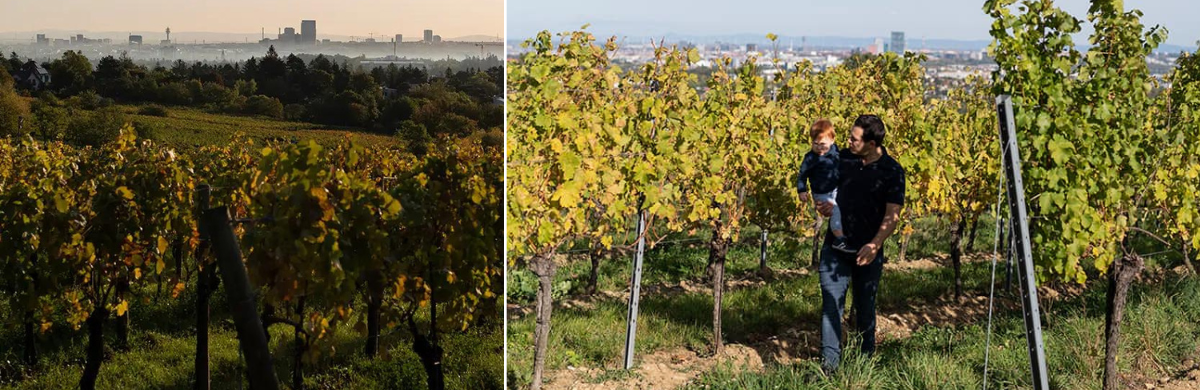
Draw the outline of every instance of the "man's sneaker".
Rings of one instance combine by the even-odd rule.
[[[832,247],[834,249],[844,253],[857,253],[857,250],[850,247],[846,242],[845,237],[835,237]]]

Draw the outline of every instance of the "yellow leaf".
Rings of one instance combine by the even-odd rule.
[[[127,200],[132,200],[133,198],[133,194],[131,190],[124,186],[121,186],[116,189],[116,193],[123,198]]]
[[[161,274],[164,268],[165,268],[165,264],[161,258],[158,258],[155,266],[156,268],[156,274]]]
[[[60,213],[66,213],[68,210],[68,204],[66,199],[62,196],[61,192],[55,196],[54,199],[57,211]]]
[[[178,282],[174,287],[172,293],[172,298],[177,298],[181,292],[182,292],[186,285],[182,282]]]
[[[138,279],[140,279],[142,273],[141,272],[140,268],[134,268],[134,272],[135,280]]]
[[[120,304],[117,305],[114,309],[115,312],[117,317],[123,316],[127,311],[128,309],[128,301],[122,300]]]
[[[52,325],[52,323],[48,322],[42,322],[40,325],[40,333],[44,333],[50,329]]]
[[[166,238],[162,236],[158,237],[157,249],[159,254],[165,254],[167,251],[169,243],[168,242]]]

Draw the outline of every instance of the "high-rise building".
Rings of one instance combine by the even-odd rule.
[[[301,31],[300,42],[301,44],[310,45],[316,44],[317,40],[316,35],[316,20],[302,20],[301,25]]]
[[[427,43],[433,43],[434,37],[433,30],[427,29],[425,30],[424,31],[424,42]]]
[[[143,42],[143,37],[140,35],[130,35],[129,38],[129,44],[133,45],[134,44],[141,45]]]
[[[432,43],[438,44],[442,42],[442,39],[440,35],[434,35],[433,38]]]
[[[40,45],[49,45],[50,41],[51,40],[47,39],[45,34],[37,34],[36,37],[36,43]]]
[[[397,43],[402,43],[403,41],[403,35],[401,34],[396,34],[394,38],[394,42]]]
[[[904,32],[900,31],[893,31],[891,34],[891,41],[889,51],[896,53],[902,54],[906,52],[905,43],[905,36]]]

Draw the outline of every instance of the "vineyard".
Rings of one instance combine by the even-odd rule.
[[[1008,220],[995,102],[998,95],[1012,95],[1037,279],[1042,292],[1051,388],[1114,388],[1194,370],[1200,327],[1171,324],[1173,314],[1195,321],[1195,270],[1190,258],[1200,247],[1196,194],[1200,189],[1200,150],[1192,140],[1200,136],[1200,62],[1186,53],[1166,80],[1150,78],[1145,58],[1166,36],[1166,30],[1142,26],[1140,10],[1125,11],[1120,1],[1093,1],[1085,21],[1056,8],[1052,1],[991,1],[983,9],[993,18],[991,54],[999,70],[968,79],[943,98],[930,98],[919,53],[866,55],[820,71],[806,63],[782,64],[765,48],[762,61],[719,60],[704,81],[689,71],[700,58],[697,50],[660,46],[648,63],[624,70],[609,61],[618,46],[615,38],[599,44],[586,30],[552,36],[547,31],[524,43],[529,51],[508,69],[508,260],[510,267],[509,385],[525,388],[649,387],[766,388],[813,386],[823,388],[1031,387],[1020,305],[1015,293],[997,295],[994,321],[988,293],[1006,279],[1004,255],[1013,244],[998,219]],[[795,179],[803,156],[811,147],[806,129],[820,117],[832,120],[841,146],[859,114],[877,114],[887,126],[886,150],[906,171],[906,192],[898,230],[882,249],[888,258],[879,291],[882,346],[876,356],[844,355],[846,368],[830,375],[816,367],[821,294],[813,271],[822,222],[797,192]],[[632,369],[621,364],[627,310],[638,319]],[[1080,52],[1071,36],[1088,24],[1090,51]]]
[[[28,139],[0,139],[0,246],[6,255],[0,265],[4,332],[0,332],[0,388],[244,388],[355,387],[500,388],[501,342],[498,292],[501,281],[501,154],[497,148],[484,146],[476,139],[440,139],[419,158],[389,143],[365,147],[347,137],[326,147],[314,141],[271,144],[236,135],[228,142],[180,151],[137,138],[128,126],[114,143],[82,148]],[[246,347],[256,340],[262,341],[260,350]],[[252,370],[265,362],[275,370]]]
[[[130,119],[142,127],[151,129],[158,143],[178,149],[189,149],[203,145],[218,145],[229,142],[239,135],[261,142],[272,141],[292,141],[312,139],[325,146],[342,142],[346,134],[351,134],[356,141],[363,144],[381,145],[398,144],[396,137],[374,134],[351,128],[339,128],[308,123],[265,118],[244,117],[206,113],[196,109],[182,108],[174,108],[166,109],[166,116],[143,115],[139,113],[143,108],[132,106],[120,106],[121,109],[130,115]]]

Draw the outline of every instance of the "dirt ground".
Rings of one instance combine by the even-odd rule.
[[[638,363],[632,372],[611,380],[597,381],[598,377],[604,376],[606,371],[617,371],[622,367],[610,367],[603,369],[570,367],[550,374],[550,382],[543,387],[549,390],[590,390],[613,389],[672,389],[685,385],[703,373],[720,364],[728,364],[741,371],[763,371],[764,363],[757,351],[747,346],[736,344],[727,344],[719,358],[700,357],[695,352],[683,349],[661,351],[648,355],[638,357]]]

